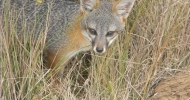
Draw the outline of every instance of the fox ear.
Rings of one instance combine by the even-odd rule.
[[[80,0],[80,10],[83,12],[89,12],[93,10],[95,8],[96,8],[99,3],[99,0]]]
[[[121,0],[119,1],[113,4],[115,5],[113,7],[115,8],[113,8],[116,14],[124,21],[126,20],[134,4],[135,0]]]

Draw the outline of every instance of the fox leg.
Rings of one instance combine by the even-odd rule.
[[[57,75],[60,79],[61,78],[63,77],[64,67],[67,63],[69,59],[66,59],[65,55],[62,50],[62,52],[57,51],[59,52],[57,52],[53,53],[47,50],[45,52],[47,56],[47,67],[51,69],[52,69],[52,73],[51,74],[56,77]]]

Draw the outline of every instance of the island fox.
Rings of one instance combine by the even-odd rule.
[[[119,32],[123,30],[124,29],[126,20],[134,4],[134,0],[120,0],[115,2],[111,2],[95,0],[80,0],[80,5],[76,2],[71,2],[67,1],[57,2],[55,0],[55,3],[52,8],[49,16],[53,16],[51,20],[50,25],[54,25],[52,30],[48,33],[47,44],[50,44],[46,50],[48,66],[51,68],[53,68],[57,66],[63,66],[64,63],[72,57],[78,53],[82,51],[86,51],[91,49],[96,53],[104,53],[111,44],[118,36]],[[60,30],[62,27],[63,30],[60,33],[54,32]],[[61,74],[61,71],[58,73]]]
[[[39,29],[40,26],[47,24],[48,26],[46,45],[44,52],[47,59],[48,67],[53,69],[60,70],[59,73],[60,75],[63,71],[62,70],[64,65],[67,61],[78,53],[82,51],[86,51],[92,49],[96,53],[105,53],[107,49],[113,42],[118,36],[120,32],[124,29],[126,20],[134,4],[135,0],[121,0],[110,2],[106,1],[92,0],[80,0],[80,3],[76,2],[61,0],[46,0],[40,5],[36,5],[35,0],[10,0],[14,5],[18,5],[19,10],[17,11],[24,12],[23,16],[26,20],[29,27],[33,27],[33,25],[28,23],[36,22],[33,18],[37,18],[38,24],[35,29]],[[49,23],[44,23],[47,22],[47,18]],[[39,18],[35,16],[41,16]],[[20,24],[18,27],[22,27]],[[21,20],[22,22],[22,17]]]

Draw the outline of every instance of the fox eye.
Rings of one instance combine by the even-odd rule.
[[[108,37],[109,37],[113,36],[115,32],[114,31],[110,31],[105,35]]]
[[[97,35],[97,33],[94,29],[90,28],[88,29],[89,31],[92,35]]]

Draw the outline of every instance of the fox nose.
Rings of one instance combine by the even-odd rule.
[[[103,52],[103,48],[97,47],[96,50],[98,53],[102,53]]]

